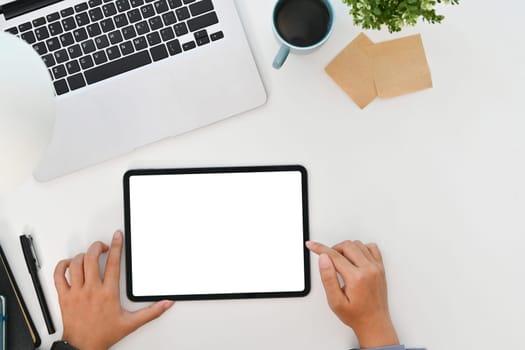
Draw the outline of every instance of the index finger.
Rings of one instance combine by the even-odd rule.
[[[103,283],[118,288],[119,285],[120,275],[121,255],[123,238],[121,231],[116,231],[114,234],[109,251],[108,259],[107,259],[104,277]]]
[[[346,284],[348,284],[348,277],[346,271],[355,272],[357,268],[347,259],[335,250],[318,242],[309,241],[305,244],[309,250],[317,254],[317,255],[326,254],[330,257],[333,262],[336,269],[341,275]]]
[[[94,284],[101,283],[100,272],[100,268],[99,259],[102,253],[106,252],[108,250],[108,246],[99,241],[92,244],[89,248],[84,258],[84,266],[85,280],[85,284]]]

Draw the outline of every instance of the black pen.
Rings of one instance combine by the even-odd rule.
[[[35,251],[31,235],[21,235],[20,240],[25,260],[30,274],[32,279],[33,283],[38,299],[49,334],[55,334],[55,329],[48,307],[38,275],[38,269],[40,268],[40,264]]]

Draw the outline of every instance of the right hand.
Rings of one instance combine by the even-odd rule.
[[[354,330],[362,348],[380,347],[400,344],[390,317],[388,304],[386,278],[381,254],[376,244],[369,244],[365,245],[359,241],[345,241],[330,248],[320,243],[310,241],[306,244],[309,250],[319,255],[319,265],[321,277],[330,308],[343,322]],[[343,288],[339,282],[338,273],[344,282]]]

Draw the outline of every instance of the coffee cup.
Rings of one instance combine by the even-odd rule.
[[[317,49],[326,42],[333,30],[334,24],[334,15],[333,8],[329,0],[278,0],[275,5],[273,13],[273,30],[275,35],[281,46],[273,62],[273,68],[280,69],[285,62],[290,52],[298,54],[307,54]]]

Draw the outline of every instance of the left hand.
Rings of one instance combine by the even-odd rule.
[[[131,312],[124,309],[121,304],[119,283],[120,277],[121,254],[123,242],[122,232],[116,231],[110,247],[101,242],[94,242],[85,254],[79,254],[74,258],[61,261],[56,267],[54,277],[60,304],[64,328],[63,339],[73,346],[82,350],[106,350],[123,338],[145,324],[157,318],[173,305],[173,301],[161,301],[139,311]],[[101,279],[99,260],[100,256],[109,251],[105,272]],[[65,274],[69,268],[70,284],[67,280]]]

